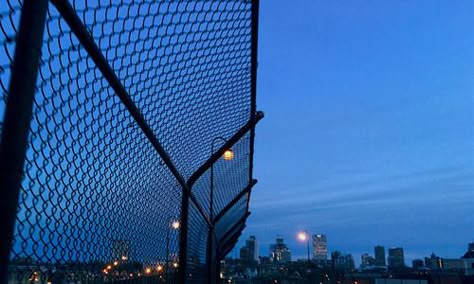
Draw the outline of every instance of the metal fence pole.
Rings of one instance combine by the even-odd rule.
[[[179,266],[178,283],[185,283],[187,276],[187,257],[188,227],[189,205],[189,192],[183,189],[182,193],[181,212],[180,217],[181,225],[179,249]]]
[[[42,41],[48,4],[48,0],[24,0],[20,20],[19,30],[17,34],[15,52],[13,61],[7,101],[3,123],[3,127],[0,150],[0,182],[2,191],[0,201],[1,238],[0,247],[0,283],[6,283],[8,276],[8,266],[14,231],[15,222],[22,179],[30,124],[39,65],[40,64]]]

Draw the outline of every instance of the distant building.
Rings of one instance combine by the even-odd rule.
[[[464,272],[465,268],[466,270],[465,260],[463,259],[442,259],[442,270],[451,271]]]
[[[412,265],[413,269],[420,270],[418,269],[423,269],[424,267],[424,263],[422,259],[415,259],[412,261]]]
[[[394,269],[406,267],[405,266],[404,257],[404,253],[403,248],[391,248],[389,249],[388,262],[388,266],[391,268],[396,268]]]
[[[465,259],[474,258],[474,243],[469,243],[468,245],[468,249],[466,253],[464,254],[462,258]]]
[[[370,255],[366,253],[365,253],[361,255],[361,266],[363,267],[374,266],[375,264],[375,258]]]
[[[246,241],[246,247],[248,247],[249,251],[249,256],[250,256],[252,260],[257,261],[259,260],[258,245],[258,241],[257,241],[255,236],[250,236]]]
[[[468,245],[468,251],[470,251],[474,252],[474,242],[470,243]]]
[[[375,265],[378,266],[386,266],[385,253],[385,248],[382,246],[375,246],[374,249],[375,261]]]
[[[463,255],[462,259],[464,259],[465,265],[465,275],[472,276],[474,276],[474,243],[469,243],[468,246],[468,251]]]
[[[291,261],[291,252],[281,237],[277,237],[276,239],[276,243],[271,245],[270,246],[270,257],[273,262],[280,263],[287,263]]]
[[[425,267],[431,270],[441,270],[442,268],[442,259],[434,254],[433,252],[430,257],[425,257]]]
[[[130,260],[130,256],[131,242],[128,240],[114,240],[112,244],[112,250],[111,257],[113,261],[117,260],[126,261]]]
[[[241,260],[248,260],[250,259],[250,255],[249,250],[247,246],[242,246],[244,247],[241,247],[239,255]]]
[[[327,260],[328,253],[327,244],[327,239],[325,234],[316,234],[312,236],[313,240],[313,259],[316,260],[323,260],[323,261]]]
[[[246,242],[245,246],[240,249],[240,259],[247,261],[257,261],[259,260],[258,255],[258,243],[255,236],[250,236],[246,241]]]
[[[335,251],[331,253],[331,257],[332,267],[334,270],[343,271],[353,271],[355,268],[355,264],[353,256],[350,254],[343,254],[343,253],[339,251]]]

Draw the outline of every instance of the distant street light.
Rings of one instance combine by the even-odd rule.
[[[306,241],[307,243],[307,257],[308,265],[310,262],[310,256],[309,241],[310,237],[308,231],[306,230],[302,231],[301,230],[298,234],[298,239],[303,242]]]
[[[175,221],[171,224],[172,228],[174,228],[175,230],[179,229],[180,225],[179,221]]]
[[[166,266],[165,277],[166,283],[168,283],[168,279],[169,263],[170,237],[170,233],[171,229],[178,230],[180,227],[180,223],[178,220],[174,220],[174,222],[171,217],[170,217],[167,222],[166,226],[167,228],[166,247]]]

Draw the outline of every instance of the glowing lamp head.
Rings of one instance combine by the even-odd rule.
[[[151,268],[146,268],[145,271],[146,274],[150,274],[151,272]]]
[[[174,221],[172,224],[172,228],[177,229],[179,229],[180,225],[179,221]]]
[[[233,159],[234,158],[234,154],[232,150],[231,149],[227,149],[223,154],[223,155],[224,160],[227,160],[228,161]]]
[[[306,241],[308,237],[306,233],[304,232],[299,232],[298,235],[298,239],[301,241]]]
[[[163,266],[159,265],[157,267],[157,271],[159,271],[159,272],[163,270]]]

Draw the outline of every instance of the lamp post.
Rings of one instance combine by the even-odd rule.
[[[305,230],[298,233],[298,239],[301,241],[306,241],[307,243],[307,259],[308,265],[310,262],[310,257],[309,240],[309,234],[307,230]]]
[[[212,222],[213,220],[213,194],[214,184],[213,186],[214,180],[214,173],[213,168],[214,164],[212,164],[210,170],[210,218]],[[232,150],[231,149],[227,149],[223,154],[223,158],[228,161],[233,159],[234,158],[234,154]],[[214,146],[216,141],[220,140],[226,142],[228,140],[222,137],[216,137],[212,140],[211,147],[211,156],[214,152]]]
[[[166,264],[165,279],[166,283],[168,283],[169,265],[169,255],[170,237],[170,233],[171,229],[178,230],[180,226],[180,225],[179,221],[175,220],[173,222],[171,216],[167,221],[167,227],[166,246]]]
[[[214,274],[213,271],[212,266],[213,244],[212,238],[213,228],[209,228],[208,239],[207,254],[208,268],[208,272],[209,282],[212,283],[212,278]],[[210,220],[213,227],[213,222],[214,214],[213,210],[214,182],[214,172],[213,168],[214,164],[212,164],[210,170],[210,201],[209,208],[210,214]],[[234,158],[234,154],[231,149],[227,149],[222,156],[224,160],[229,161]],[[215,137],[211,143],[211,155],[213,155],[215,150],[214,149],[215,142],[219,140],[223,141],[225,144],[227,141],[227,139],[220,137]]]

